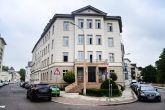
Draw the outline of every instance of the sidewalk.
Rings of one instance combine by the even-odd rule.
[[[129,88],[126,88],[123,92],[121,97],[110,98],[106,97],[93,97],[80,95],[77,93],[69,93],[61,92],[60,97],[54,97],[53,96],[52,101],[59,103],[73,105],[116,105],[123,104],[132,103],[138,100],[137,99],[137,98],[133,91]]]

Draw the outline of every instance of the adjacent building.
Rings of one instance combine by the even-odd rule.
[[[29,61],[27,66],[25,67],[26,69],[25,78],[25,82],[30,82],[31,69],[32,62],[30,61]]]
[[[125,86],[129,87],[132,79],[131,74],[131,62],[128,58],[124,58],[124,74],[125,82]]]
[[[91,6],[87,6],[74,11],[70,14],[55,14],[46,26],[41,36],[35,45],[32,51],[32,62],[31,75],[31,79],[38,81],[35,83],[45,82],[51,84],[57,84],[60,86],[67,84],[63,81],[63,77],[68,71],[72,71],[75,73],[75,77],[76,81],[75,80],[74,86],[81,88],[84,81],[84,75],[86,80],[85,81],[87,88],[99,88],[102,81],[102,77],[111,72],[115,72],[118,77],[117,83],[124,84],[123,64],[122,41],[121,43],[122,35],[121,37],[122,29],[122,22],[120,16],[109,16],[104,12],[98,9]]]
[[[2,71],[2,66],[4,53],[5,45],[7,45],[4,39],[4,38],[1,37],[1,33],[0,36],[0,74]]]

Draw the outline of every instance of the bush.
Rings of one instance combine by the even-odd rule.
[[[68,71],[63,77],[63,80],[68,83],[70,84],[74,82],[75,82],[75,76],[73,72],[72,71]]]
[[[105,89],[87,89],[86,94],[86,95],[91,96],[95,96],[100,97],[104,96],[109,97],[109,90]],[[120,90],[116,89],[113,89],[112,91],[112,95],[113,97],[118,96],[122,95],[121,94]]]
[[[101,85],[101,89],[109,89],[109,80],[108,79],[104,81]],[[110,80],[110,84],[112,84],[112,89],[118,89],[118,87],[116,83],[112,80]]]
[[[116,81],[118,77],[117,77],[116,73],[111,73],[110,79],[111,77],[113,81]]]

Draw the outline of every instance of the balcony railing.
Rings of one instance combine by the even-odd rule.
[[[85,60],[85,63],[88,64],[100,64],[107,65],[108,64],[108,60],[107,59],[103,60],[93,59],[95,60]],[[80,64],[80,65],[84,63],[84,61],[82,60],[77,60],[76,58],[75,63],[76,64]]]

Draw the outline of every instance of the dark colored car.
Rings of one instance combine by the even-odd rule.
[[[28,91],[27,89],[27,98],[28,98],[32,101],[39,99],[48,99],[50,102],[52,98],[51,95],[51,90],[49,85],[47,84],[33,84],[35,85],[31,85],[31,87],[29,87]]]
[[[25,85],[30,83],[26,82],[25,82],[20,86],[23,88],[25,88]]]
[[[148,100],[155,101],[161,102],[161,94],[156,90],[158,89],[156,89],[150,85],[141,85],[139,88],[138,93],[138,97],[139,101],[148,101],[146,100],[150,101]]]

